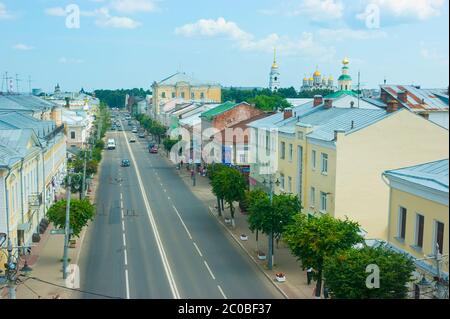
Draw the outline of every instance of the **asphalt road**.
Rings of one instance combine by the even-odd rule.
[[[150,154],[147,149],[147,140],[137,138],[137,143],[127,143],[132,133],[128,130],[121,132],[109,132],[108,137],[114,138],[117,145],[116,150],[104,151],[97,201],[98,215],[86,234],[79,263],[80,271],[80,289],[101,295],[81,294],[80,298],[104,298],[100,295],[113,296],[123,298],[153,298],[221,299],[226,298],[261,299],[284,298],[259,270],[208,212],[206,206],[194,195],[177,174],[173,165],[169,165],[159,154]],[[131,167],[120,168],[121,159],[130,159]],[[124,128],[129,129],[124,120]]]

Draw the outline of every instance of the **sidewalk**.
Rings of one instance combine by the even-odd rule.
[[[209,183],[209,179],[198,174],[196,176],[196,186],[193,186],[190,171],[186,170],[186,165],[183,165],[183,169],[176,171],[187,185],[188,185],[195,195],[209,207],[209,211],[226,230],[251,259],[257,264],[260,269],[266,276],[282,293],[286,298],[293,299],[314,299],[313,290],[315,286],[314,280],[308,287],[306,271],[303,271],[298,261],[291,253],[287,245],[280,240],[278,247],[274,243],[274,265],[273,270],[267,270],[267,260],[259,260],[257,256],[256,235],[252,234],[248,227],[247,216],[241,213],[236,202],[235,205],[235,229],[230,225],[225,223],[225,218],[230,218],[229,209],[225,208],[225,212],[222,213],[222,217],[218,217],[217,204],[217,199],[213,194]],[[267,236],[263,234],[259,234],[259,250],[267,254],[268,241]],[[283,272],[286,277],[286,281],[282,283],[278,283],[275,279],[278,272]],[[161,156],[169,163],[175,167],[175,166],[166,156],[165,152],[160,152]],[[246,234],[248,238],[247,242],[240,239],[241,234]]]
[[[47,282],[38,281],[31,278],[20,277],[21,281],[17,283],[16,294],[16,299],[68,299],[73,298],[75,292],[65,288],[66,286],[62,274],[62,261],[64,245],[64,235],[51,235],[50,231],[55,228],[50,224],[45,233],[41,235],[41,240],[36,246],[32,247],[31,254],[26,257],[29,265],[32,269],[30,276]],[[86,225],[77,240],[75,248],[69,248],[68,254],[69,260],[69,264],[77,264],[85,233],[89,225]],[[94,177],[90,191],[86,196],[95,204],[95,196],[98,183],[98,176],[100,176],[100,166],[99,171]],[[8,298],[8,289],[6,288],[0,291],[0,299],[4,298]],[[78,194],[73,194],[72,199],[78,199]],[[19,268],[23,267],[24,261],[23,256]]]

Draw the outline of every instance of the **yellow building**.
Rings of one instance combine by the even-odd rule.
[[[151,115],[155,118],[159,115],[161,106],[171,100],[178,99],[188,101],[196,101],[212,103],[221,103],[221,85],[216,83],[201,82],[187,75],[186,73],[179,72],[159,82],[154,82],[152,86],[152,91],[153,97]]]
[[[449,159],[437,161],[384,172],[383,177],[389,186],[390,197],[389,204],[389,216],[388,239],[389,244],[402,252],[406,252],[414,258],[418,269],[428,280],[438,276],[448,282],[449,205]]]
[[[360,223],[362,230],[367,234],[367,238],[377,238],[387,241],[389,192],[380,177],[384,171],[447,157],[449,136],[447,130],[406,110],[397,111],[396,104],[390,104],[386,110],[379,108],[343,108],[334,106],[335,100],[325,99],[324,103],[316,106],[300,108],[286,114],[281,113],[261,121],[276,131],[277,151],[272,151],[272,174],[278,177],[279,185],[274,191],[298,194],[305,211],[312,214],[327,213],[338,218],[348,217]],[[261,165],[259,158],[256,154],[256,160],[251,169],[251,185],[260,187],[266,176],[257,172]]]

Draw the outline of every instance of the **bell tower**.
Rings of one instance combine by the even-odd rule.
[[[279,69],[278,65],[276,61],[276,50],[274,47],[274,58],[273,63],[271,67],[269,82],[269,87],[271,91],[276,92],[280,87],[280,76]]]

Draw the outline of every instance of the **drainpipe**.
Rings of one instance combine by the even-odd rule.
[[[24,200],[23,183],[23,171],[24,157],[21,158],[20,175],[20,181],[21,199],[21,217],[22,225],[24,222]]]
[[[391,206],[392,188],[385,174],[383,173],[381,177],[381,178],[385,184],[389,187],[389,193],[388,206],[389,204],[388,211],[388,225],[387,238],[387,242],[390,243],[390,238],[391,218],[391,214],[392,214],[391,210]]]
[[[9,215],[8,196],[7,181],[9,177],[11,174],[11,168],[8,166],[4,166],[1,168],[8,170],[8,173],[5,178],[4,181],[5,200],[6,219],[7,237],[10,238],[10,224]]]

